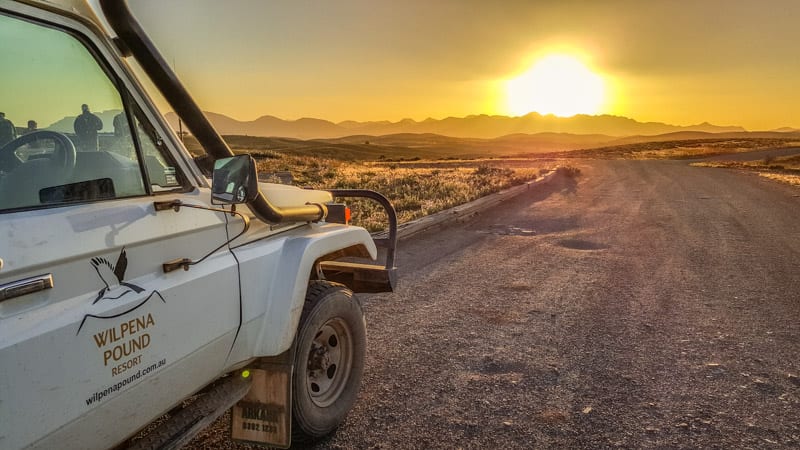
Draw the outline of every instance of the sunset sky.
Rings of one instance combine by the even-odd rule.
[[[578,102],[577,112],[623,115],[637,120],[686,125],[707,121],[719,125],[741,125],[753,131],[800,124],[800,0],[742,1],[557,1],[407,0],[400,2],[357,0],[333,1],[306,1],[129,0],[132,10],[204,109],[248,121],[266,114],[288,119],[315,117],[333,121],[422,119],[477,114],[521,115],[528,111],[554,112],[552,103]],[[542,70],[530,71],[541,61],[561,61]]]

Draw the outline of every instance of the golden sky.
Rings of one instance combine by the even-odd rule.
[[[719,125],[740,125],[753,131],[787,126],[800,127],[800,0],[597,1],[557,1],[413,0],[395,1],[227,0],[129,0],[132,9],[203,109],[248,121],[267,114],[287,119],[314,117],[333,121],[422,119],[477,114],[521,115],[509,107],[508,81],[524,74],[539,61],[553,54],[567,55],[601,78],[605,97],[597,112],[681,125],[709,122]],[[570,91],[569,81],[559,88]],[[542,109],[531,103],[530,112]]]

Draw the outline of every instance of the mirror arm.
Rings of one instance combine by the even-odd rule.
[[[229,213],[233,216],[239,216],[243,221],[243,229],[235,236],[231,238],[198,260],[194,261],[188,258],[180,258],[163,263],[163,272],[168,273],[182,268],[187,272],[190,266],[200,263],[247,232],[250,226],[250,219],[245,215],[236,211],[233,205],[230,211],[220,208],[213,208],[197,205],[183,203],[179,200],[170,201],[154,202],[155,211],[163,211],[171,209],[177,212],[183,207],[205,210],[215,212]]]
[[[241,216],[247,223],[248,228],[249,226],[249,219],[236,211],[236,205],[232,203],[230,211],[223,208],[214,208],[197,205],[188,204],[184,203],[179,200],[172,200],[170,201],[158,201],[154,202],[154,207],[156,211],[163,211],[171,209],[178,213],[181,207],[184,207],[206,210],[216,212],[228,213],[232,216]]]

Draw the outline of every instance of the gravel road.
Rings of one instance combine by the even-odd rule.
[[[370,352],[360,398],[355,408],[333,436],[310,449],[415,448],[798,448],[800,437],[800,189],[736,171],[691,167],[680,161],[575,161],[583,173],[577,180],[560,178],[546,188],[526,193],[467,222],[433,230],[403,243],[398,257],[401,285],[396,294],[365,297]],[[223,420],[192,443],[194,447],[222,447],[226,428]]]

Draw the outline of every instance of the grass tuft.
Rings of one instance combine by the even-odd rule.
[[[569,178],[575,178],[579,176],[581,172],[579,168],[572,166],[562,166],[557,169],[558,173],[559,173]]]

